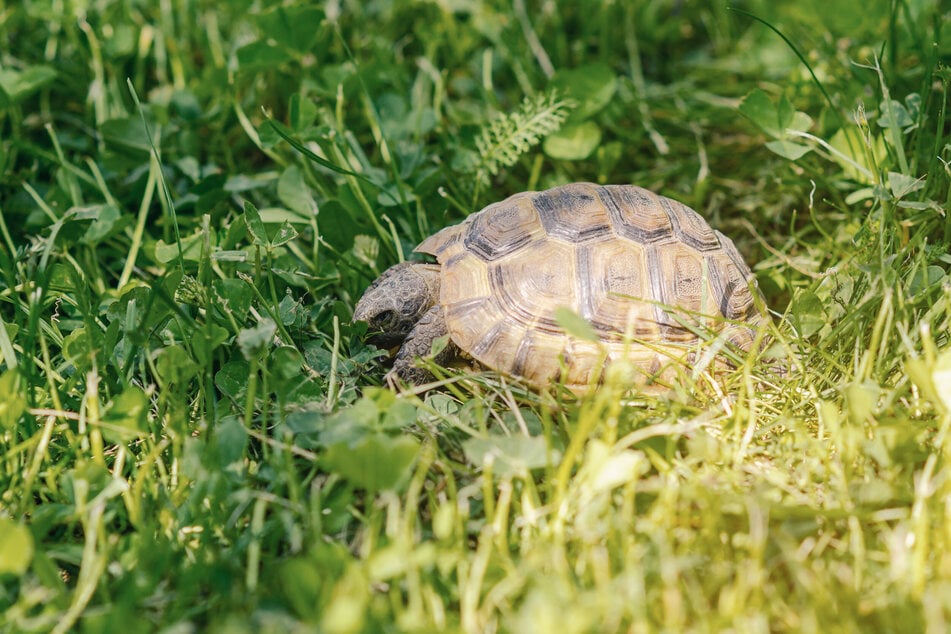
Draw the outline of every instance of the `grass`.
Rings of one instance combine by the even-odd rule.
[[[230,3],[49,0],[21,3],[0,15],[0,631],[325,631],[944,631],[951,621],[951,225],[948,10],[937,0],[848,3],[607,3],[585,11],[570,2],[456,3]],[[696,376],[666,396],[631,398],[618,380],[577,401],[554,390],[538,394],[493,374],[446,374],[439,390],[398,394],[379,387],[386,368],[349,317],[355,300],[374,277],[432,232],[510,193],[580,180],[638,184],[686,202],[735,240],[753,267],[775,317],[768,349],[718,384]]]

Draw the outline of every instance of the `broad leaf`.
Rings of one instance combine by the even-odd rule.
[[[557,90],[559,95],[567,96],[577,103],[577,107],[569,116],[569,121],[578,122],[585,120],[604,108],[614,96],[617,90],[617,77],[614,71],[608,66],[604,64],[593,64],[587,66],[566,70],[559,70],[553,77],[550,85]]]
[[[493,472],[499,476],[522,475],[533,469],[542,468],[558,461],[560,455],[557,450],[549,450],[545,438],[540,436],[532,437],[519,435],[517,436],[493,436],[486,438],[470,438],[463,443],[463,449],[469,462],[480,467],[491,461]]]
[[[419,441],[413,437],[404,435],[393,437],[380,433],[367,435],[352,445],[341,443],[332,445],[321,460],[327,468],[340,474],[357,487],[373,492],[385,490],[400,491],[408,480],[411,473],[411,467],[419,451]]]
[[[794,161],[800,158],[813,149],[808,146],[784,140],[776,140],[765,143],[766,147],[783,158]]]
[[[136,386],[129,386],[113,400],[104,413],[101,419],[103,437],[111,442],[119,444],[145,435],[148,429],[146,416],[149,408],[149,401],[144,391]]]
[[[23,575],[28,569],[33,558],[34,550],[34,540],[29,528],[14,520],[6,517],[0,517],[0,576],[10,574],[17,576]]]
[[[566,126],[554,133],[547,136],[544,141],[543,148],[546,154],[553,158],[561,160],[582,160],[591,155],[601,142],[602,133],[598,125],[591,121],[587,121],[579,124]]]
[[[266,229],[259,212],[255,205],[246,201],[244,208],[244,218],[252,238],[254,244],[260,246],[265,246],[268,242],[268,237]]]

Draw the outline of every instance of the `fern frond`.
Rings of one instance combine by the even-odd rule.
[[[559,99],[555,90],[533,97],[526,97],[518,109],[511,113],[501,113],[482,128],[475,141],[476,148],[479,159],[471,171],[475,173],[476,180],[482,184],[488,184],[489,176],[495,175],[503,168],[513,166],[520,156],[537,144],[543,137],[560,129],[567,116],[576,104],[568,99]]]

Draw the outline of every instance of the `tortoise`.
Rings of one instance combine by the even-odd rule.
[[[635,371],[632,384],[645,392],[665,388],[676,366],[693,363],[703,333],[716,333],[743,351],[751,349],[762,315],[758,308],[756,280],[731,241],[687,206],[637,186],[573,183],[544,191],[519,193],[497,202],[422,241],[414,251],[434,256],[437,263],[404,262],[388,268],[365,292],[355,307],[354,320],[367,322],[372,344],[397,347],[392,373],[415,385],[432,380],[430,372],[417,366],[416,359],[430,354],[436,339],[448,335],[447,345],[434,356],[440,366],[460,355],[540,388],[558,380],[577,393],[600,381],[607,365],[624,358]],[[567,308],[590,324],[586,337],[575,328],[564,329],[561,308]]]

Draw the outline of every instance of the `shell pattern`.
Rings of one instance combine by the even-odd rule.
[[[760,317],[754,302],[755,280],[731,240],[711,228],[701,216],[683,204],[635,186],[576,183],[544,191],[519,193],[483,209],[460,224],[446,228],[421,243],[415,250],[435,256],[442,268],[440,298],[451,338],[460,348],[482,364],[541,386],[561,377],[570,388],[581,388],[600,378],[606,363],[619,358],[629,359],[643,382],[662,373],[665,366],[696,348],[696,327],[716,331],[726,330],[726,336],[741,349],[750,349]],[[570,336],[559,324],[555,311],[564,306],[590,322],[599,341]]]

